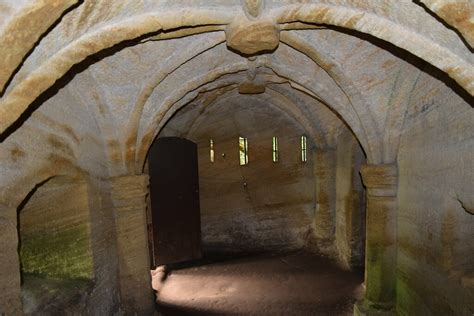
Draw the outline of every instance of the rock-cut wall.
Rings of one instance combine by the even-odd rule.
[[[419,105],[415,103],[407,118],[406,130],[402,137],[398,161],[399,165],[398,232],[397,310],[402,315],[472,315],[474,311],[474,219],[473,211],[474,189],[474,112],[472,106],[462,103],[459,97],[452,93],[443,95],[451,101],[438,100],[433,102],[425,102],[420,114],[412,112]]]
[[[62,177],[56,177],[38,187],[19,209],[19,237],[20,243],[19,252],[21,265],[23,306],[25,314],[41,312],[46,313],[71,313],[86,309],[89,294],[94,282],[94,273],[91,234],[91,226],[87,186],[85,181],[76,181]]]
[[[252,96],[242,95],[238,98],[224,100],[208,108],[203,116],[197,120],[189,133],[178,133],[185,129],[186,117],[193,116],[188,110],[175,116],[159,136],[185,136],[198,143],[202,239],[204,249],[216,251],[247,252],[260,251],[291,250],[303,248],[311,232],[314,221],[314,179],[312,175],[313,160],[311,154],[312,139],[308,139],[308,160],[305,164],[301,160],[300,137],[306,133],[297,123],[282,112],[269,104],[262,103]],[[248,141],[248,165],[239,166],[239,136],[246,137]],[[272,162],[272,140],[273,136],[278,137],[279,162]],[[214,139],[215,161],[210,163],[209,139]]]

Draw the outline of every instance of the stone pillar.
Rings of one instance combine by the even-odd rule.
[[[335,218],[336,196],[336,149],[330,148],[324,149],[316,149],[314,156],[315,157],[314,168],[316,196],[315,227],[315,235],[317,248],[324,254],[330,254],[334,250],[335,230]]]
[[[85,314],[94,315],[115,315],[120,307],[119,265],[118,258],[115,218],[114,209],[111,198],[111,186],[110,179],[102,179],[89,177],[87,182],[89,206],[91,223],[91,242],[94,271],[94,286],[88,301],[88,310]]]
[[[17,212],[16,208],[4,208],[0,206],[0,315],[22,315],[21,286],[20,263],[19,261],[18,246]]]
[[[382,164],[380,165],[363,165],[360,171],[367,190],[366,235],[365,285],[366,289],[364,300],[355,305],[355,315],[395,315],[397,250],[396,245],[396,225],[398,178],[398,170],[396,164]]]
[[[127,176],[111,178],[111,196],[114,209],[116,229],[117,231],[117,245],[119,265],[119,284],[121,296],[121,304],[124,314],[129,315],[152,315],[154,311],[154,295],[151,286],[150,261],[148,249],[147,224],[146,221],[146,196],[148,193],[148,188],[149,180],[147,175],[140,175],[136,176]]]

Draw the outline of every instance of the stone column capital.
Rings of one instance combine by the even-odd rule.
[[[149,178],[148,174],[142,174],[138,175],[133,175],[119,176],[110,178],[111,190],[112,198],[116,201],[125,201],[134,200],[138,198],[144,198],[148,194]]]
[[[394,197],[397,195],[398,183],[398,166],[395,164],[366,164],[361,166],[360,174],[361,174],[363,182],[367,189],[369,196],[390,197]]]

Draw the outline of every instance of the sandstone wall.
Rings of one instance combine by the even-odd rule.
[[[225,100],[206,110],[206,115],[195,123],[187,137],[198,144],[202,238],[204,248],[209,250],[236,251],[287,250],[302,248],[311,234],[314,221],[314,182],[312,174],[312,162],[311,152],[312,140],[308,138],[308,159],[306,163],[301,163],[300,138],[305,132],[295,121],[270,104],[260,104],[251,96],[242,96],[240,100]],[[160,136],[172,136],[183,130],[183,124],[192,114],[184,112],[174,118]],[[239,136],[247,137],[249,142],[249,165],[239,166],[239,151],[238,140]],[[277,163],[272,162],[272,136],[277,136],[279,144],[279,159]],[[215,149],[215,162],[211,163],[209,157],[209,138],[214,139]]]
[[[339,137],[337,149],[336,176],[336,217],[335,244],[341,262],[346,268],[360,267],[364,265],[365,235],[365,193],[359,173],[360,166],[365,160],[364,154],[358,143],[348,130]]]
[[[19,209],[20,263],[21,261],[23,309],[26,314],[45,313],[49,314],[60,313],[72,313],[86,309],[89,293],[94,283],[94,268],[91,235],[90,212],[88,202],[88,190],[85,182],[63,177],[56,177],[38,187]]]
[[[127,312],[131,309],[148,314],[153,306],[148,257],[144,235],[139,236],[140,218],[143,223],[142,230],[145,231],[144,206],[139,203],[147,192],[146,186],[148,182],[146,177],[139,183],[132,184],[133,189],[124,184],[124,177],[105,180],[91,178],[80,180],[67,177],[56,177],[41,185],[26,199],[19,212],[20,257],[23,277],[22,287],[23,309],[26,314],[77,314],[106,315]],[[143,248],[144,257],[138,255]],[[139,269],[138,277],[133,273]],[[136,278],[141,283],[137,287]],[[131,178],[141,180],[140,176]]]
[[[128,252],[121,253],[116,233],[114,205],[106,178],[141,174],[147,150],[157,132],[179,108],[200,101],[197,112],[231,104],[226,96],[232,89],[233,98],[257,109],[239,121],[235,105],[208,127],[227,130],[225,137],[214,141],[226,151],[226,158],[213,164],[211,178],[220,180],[203,184],[205,206],[220,216],[210,217],[205,232],[215,232],[222,224],[227,234],[237,227],[234,239],[268,249],[285,244],[294,247],[304,245],[304,233],[316,228],[312,212],[319,202],[314,196],[315,189],[310,162],[303,166],[284,160],[285,144],[294,144],[290,125],[309,134],[315,143],[334,149],[341,118],[358,138],[370,164],[393,164],[398,156],[399,135],[404,134],[399,159],[400,181],[398,298],[400,314],[463,313],[472,314],[473,187],[472,138],[474,75],[470,18],[474,7],[445,0],[398,1],[267,1],[255,15],[256,24],[243,18],[249,13],[238,0],[189,1],[110,1],[4,0],[0,5],[0,118],[0,223],[3,240],[0,259],[5,266],[0,284],[19,284],[19,275],[5,278],[4,274],[16,274],[16,224],[10,214],[34,185],[56,175],[89,175],[98,181],[89,192],[95,278],[94,307],[101,308],[100,315],[119,312],[120,288],[127,285],[116,276],[125,271],[116,259],[128,261]],[[349,196],[348,157],[341,156],[336,165],[343,167],[335,173],[342,190],[337,193],[335,204],[340,225],[335,227],[338,246],[348,262],[348,215],[348,208],[341,207]],[[216,134],[197,134],[207,123],[193,114],[172,131],[183,137],[194,138],[201,146]],[[242,132],[250,139],[250,166],[239,167],[235,157],[237,138]],[[280,136],[281,162],[273,166],[269,150],[271,136],[282,131],[291,138]],[[278,44],[277,50],[249,59],[239,55],[250,45],[273,49]],[[245,86],[266,87],[265,93],[244,99],[234,91]],[[282,122],[261,112],[270,103],[285,113]],[[0,296],[0,310],[19,311],[18,288],[15,303]],[[377,227],[396,228],[381,221],[370,227],[385,241]],[[322,213],[331,220],[334,208],[327,202]],[[53,194],[49,201],[62,201],[71,193]],[[229,211],[236,222],[221,220],[221,211]],[[326,103],[334,112],[314,110]],[[372,266],[376,276],[383,274],[377,262]],[[273,46],[264,45],[269,28]],[[241,41],[228,41],[242,33]],[[232,207],[220,210],[225,201]],[[375,246],[374,254],[385,251]],[[407,107],[407,124],[403,127]],[[454,91],[463,95],[463,102]]]
[[[398,251],[397,292],[398,312],[402,315],[472,315],[474,311],[474,226],[473,204],[474,192],[474,113],[472,107],[462,102],[456,94],[447,92],[442,95],[446,99],[434,101],[424,98],[412,105],[402,139],[398,161],[399,165]]]
[[[39,188],[31,197],[19,214],[20,242],[20,255],[23,273],[35,273],[51,278],[92,279],[93,275],[91,243],[90,213],[88,204],[87,187],[84,182],[76,183],[61,183],[61,177],[51,180]]]

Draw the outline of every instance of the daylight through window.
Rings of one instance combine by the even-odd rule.
[[[210,156],[210,162],[214,162],[215,156],[214,147],[214,143],[213,139],[211,139],[209,140]]]
[[[301,160],[302,162],[306,162],[307,160],[307,137],[305,136],[301,136]]]
[[[278,162],[279,158],[278,147],[278,139],[277,137],[273,137],[272,142],[272,154],[273,154],[272,158],[273,162]]]
[[[248,143],[247,138],[241,137],[239,137],[239,149],[240,165],[247,165],[248,163]]]

